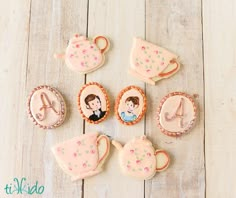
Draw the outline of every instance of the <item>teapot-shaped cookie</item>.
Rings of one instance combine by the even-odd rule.
[[[118,142],[113,140],[112,143],[119,151],[119,161],[122,172],[126,175],[132,176],[141,179],[148,180],[146,179],[150,179],[157,173],[155,172],[160,172],[166,169],[168,166],[170,162],[170,158],[167,152],[163,150],[155,150],[150,140],[147,139],[146,136],[141,136],[135,138],[127,143],[122,147],[122,145]]]
[[[100,135],[97,133],[88,133],[71,139],[57,145],[52,148],[52,151],[55,157],[57,162],[64,172],[71,176],[72,180],[82,179],[88,177],[95,175],[102,171],[102,166],[105,162],[107,157],[109,154],[110,147],[110,143],[109,138],[105,135]]]
[[[65,59],[65,62],[68,67],[72,70],[82,74],[86,74],[91,72],[97,69],[103,65],[105,60],[105,52],[108,50],[109,46],[109,39],[103,36],[97,36],[91,40],[85,37],[78,34],[75,34],[69,41],[68,45],[66,49],[65,53],[59,54],[54,54],[55,59],[56,58],[60,58]],[[102,47],[99,45],[103,45]]]

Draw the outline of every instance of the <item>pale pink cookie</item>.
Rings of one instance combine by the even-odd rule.
[[[163,48],[139,38],[134,38],[133,43],[130,60],[131,60],[131,68],[128,72],[143,81],[150,84],[155,85],[156,82],[164,78],[167,78],[175,74],[180,68],[180,64],[177,60],[178,56],[167,50]]]
[[[162,132],[167,135],[170,136],[174,136],[174,137],[182,135],[190,131],[193,127],[196,122],[197,114],[197,106],[192,96],[182,92],[173,92],[164,97],[161,101],[157,111],[158,111],[157,119],[158,125]]]
[[[70,176],[73,181],[79,179],[83,179],[97,174],[102,171],[102,166],[106,160],[109,154],[110,146],[110,142],[109,138],[105,135],[100,135],[97,133],[88,133],[71,139],[57,145],[52,148],[52,151],[58,163],[62,170]]]
[[[121,123],[129,126],[138,123],[143,117],[146,111],[147,106],[147,102],[146,97],[144,92],[141,88],[132,85],[127,87],[122,90],[121,91],[116,99],[115,106],[115,113],[117,118]]]
[[[109,48],[109,41],[106,37],[102,36],[96,36],[92,41],[87,38],[78,34],[75,34],[69,41],[65,54],[55,54],[54,56],[57,58],[64,58],[67,66],[72,70],[77,72],[79,73],[86,74],[93,71],[97,69],[103,65],[105,60],[105,53]]]
[[[30,94],[27,104],[29,117],[31,118],[35,125],[39,126],[40,128],[47,129],[51,129],[55,128],[59,126],[64,122],[66,115],[66,107],[65,102],[61,94],[54,88],[46,85],[42,85],[35,88],[33,90]]]
[[[79,111],[83,119],[90,123],[95,124],[97,124],[101,122],[106,119],[110,111],[110,104],[107,92],[106,91],[103,86],[96,82],[91,82],[84,85],[79,92],[78,97],[78,105]]]
[[[155,150],[151,142],[145,137],[147,136],[142,136],[135,138],[127,143],[122,147],[122,145],[118,142],[113,140],[112,143],[118,150],[119,152],[119,161],[122,172],[126,175],[127,175],[141,179],[148,180],[146,179],[150,179],[157,173],[155,172],[160,172],[168,168],[170,162],[170,158],[167,152],[163,150]]]

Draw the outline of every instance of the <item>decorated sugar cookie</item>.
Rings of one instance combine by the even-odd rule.
[[[162,132],[169,136],[175,136],[173,137],[179,136],[191,130],[194,125],[196,121],[197,113],[197,106],[193,98],[189,95],[185,93],[179,92],[174,92],[169,94],[162,99],[158,108],[158,115],[157,117],[158,125]]]
[[[144,91],[140,88],[136,86],[132,85],[131,85],[122,90],[121,91],[116,99],[115,106],[115,113],[117,118],[122,124],[129,125],[133,125],[139,122],[143,117],[146,111],[147,105],[147,100]]]
[[[28,99],[27,106],[28,104],[28,112],[29,116],[35,124],[41,128],[46,129],[51,129],[55,128],[59,126],[64,122],[66,114],[66,107],[65,102],[61,94],[55,88],[45,85],[44,85],[34,88],[30,95]]]
[[[115,113],[118,120],[123,124],[127,125],[131,125],[135,124],[141,120],[145,113],[147,104],[146,103],[146,97],[143,90],[140,88],[136,86],[128,86],[120,92],[116,100],[115,105]]]
[[[112,143],[118,150],[119,152],[119,161],[122,172],[126,175],[134,177],[145,180],[150,179],[157,173],[155,172],[159,172],[163,171],[168,168],[170,162],[170,158],[167,152],[163,150],[155,150],[151,142],[145,137],[147,136],[141,136],[135,138],[127,143],[122,147],[122,145],[118,142],[113,140]]]
[[[97,69],[103,65],[105,60],[105,52],[108,50],[109,46],[109,41],[106,37],[102,36],[98,36],[91,40],[85,37],[78,34],[75,34],[69,41],[65,54],[55,54],[56,59],[57,58],[64,58],[67,66],[72,70],[83,74],[86,74],[93,71]]]
[[[83,118],[84,119],[88,122],[93,124],[97,124],[105,120],[109,113],[110,109],[110,104],[108,96],[106,91],[103,87],[103,86],[98,83],[94,82],[90,82],[82,87],[78,95],[78,105],[79,111]]]
[[[66,173],[70,176],[73,181],[79,179],[83,179],[97,174],[102,171],[102,167],[106,160],[109,154],[110,147],[110,143],[109,138],[105,135],[100,135],[97,133],[89,133],[71,139],[57,145],[52,148],[52,151],[55,157],[58,164],[62,169]]]
[[[130,59],[131,59],[131,68],[128,72],[143,81],[150,84],[155,85],[156,82],[162,79],[167,78],[168,78],[176,73],[180,68],[180,64],[177,60],[178,56],[167,50],[163,48],[146,41],[139,38],[134,38],[133,42],[133,46]]]

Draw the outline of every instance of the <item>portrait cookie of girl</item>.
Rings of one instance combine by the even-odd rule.
[[[126,97],[125,103],[126,107],[126,111],[121,112],[120,117],[121,117],[123,121],[127,122],[131,122],[137,119],[137,115],[134,113],[135,109],[137,109],[139,106],[139,97],[135,96],[131,96],[127,98]]]
[[[88,94],[84,100],[86,105],[86,108],[92,111],[92,114],[89,116],[89,120],[96,121],[97,121],[104,117],[106,113],[106,111],[102,111],[102,109],[100,97],[94,94],[89,94],[89,96]]]

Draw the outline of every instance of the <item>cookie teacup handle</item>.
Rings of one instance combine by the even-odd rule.
[[[106,157],[108,156],[110,148],[110,141],[108,137],[104,135],[100,135],[97,139],[96,144],[97,142],[98,152],[98,164],[100,164],[100,165],[104,162]]]
[[[179,69],[180,65],[180,63],[175,59],[174,59],[170,60],[170,61],[167,67],[168,69],[168,66],[169,66],[173,64],[177,65],[170,71],[166,72],[162,72],[158,75],[161,77],[166,77],[173,74]]]
[[[168,168],[170,162],[170,158],[167,152],[163,150],[157,150],[155,151],[156,163],[157,161],[156,170],[157,172],[161,172]]]
[[[99,47],[102,54],[105,53],[109,46],[109,41],[106,37],[102,36],[98,36],[94,38],[94,43]],[[104,40],[105,42],[105,46],[102,48],[100,48],[98,44],[99,40]]]

